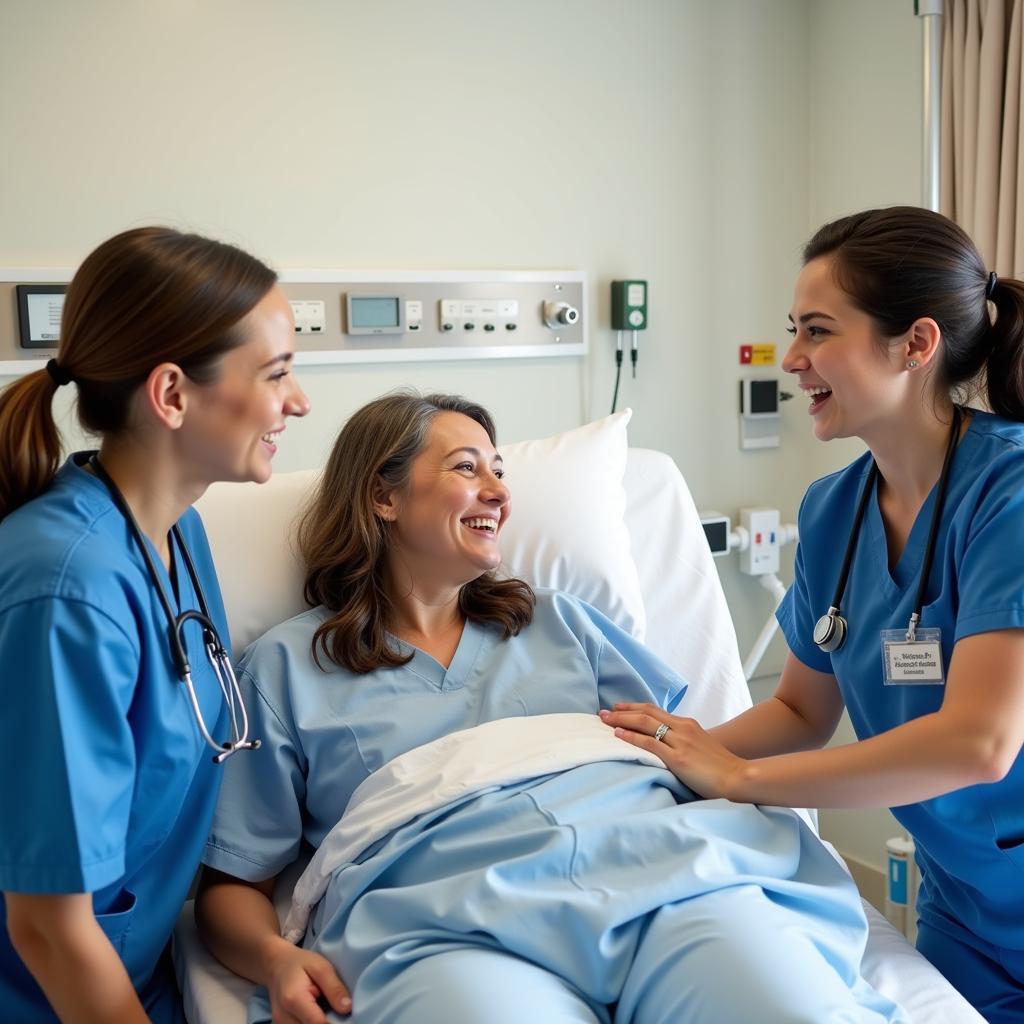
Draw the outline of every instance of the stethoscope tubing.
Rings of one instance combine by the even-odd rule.
[[[844,644],[849,625],[840,610],[868,501],[876,485],[879,474],[877,463],[873,460],[859,500],[832,602],[826,614],[816,622],[812,639],[823,652],[831,654]],[[954,405],[952,423],[936,492],[935,507],[932,514],[923,562],[914,604],[907,631],[907,640],[914,641],[933,564],[939,528],[954,456],[959,440],[962,412],[959,405]]]
[[[237,750],[258,748],[261,740],[248,738],[249,720],[237,679],[231,666],[230,659],[212,619],[199,576],[177,523],[171,527],[171,536],[180,553],[199,605],[199,610],[191,609],[176,615],[167,594],[146,540],[125,498],[98,458],[98,453],[94,452],[89,455],[88,463],[110,493],[115,505],[122,514],[141,553],[167,619],[170,650],[179,678],[185,685],[190,705],[204,741],[217,752],[213,759],[218,765]],[[204,643],[231,720],[233,740],[218,742],[209,734],[196,694],[182,629],[190,621],[195,621],[202,629]]]

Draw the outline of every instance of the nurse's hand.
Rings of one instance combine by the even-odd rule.
[[[352,1003],[349,992],[330,962],[320,954],[288,944],[288,949],[278,945],[268,966],[269,978],[267,984],[273,1015],[273,1024],[326,1024],[327,1018],[322,1006],[324,1000],[335,1011],[344,1015],[351,1013]]]
[[[615,728],[615,734],[630,743],[654,754],[685,784],[704,798],[723,798],[742,801],[743,797],[739,795],[743,769],[747,762],[732,753],[716,740],[693,719],[675,716],[652,704],[623,704],[615,704],[613,711],[602,710],[598,712],[603,722]],[[655,734],[662,725],[667,727],[660,739],[655,739]]]

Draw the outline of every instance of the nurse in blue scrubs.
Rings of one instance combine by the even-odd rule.
[[[849,466],[812,484],[801,505],[795,580],[777,614],[790,650],[775,697],[710,732],[654,707],[622,706],[606,718],[639,746],[657,749],[681,779],[705,795],[766,804],[847,808],[889,806],[914,838],[921,872],[918,947],[991,1022],[1024,1021],[1024,354],[1024,284],[989,271],[967,234],[945,217],[918,208],[890,208],[850,216],[823,226],[807,244],[790,316],[793,339],[782,366],[799,379],[817,439],[859,437],[869,449]],[[823,749],[846,706],[860,742]],[[991,412],[963,404],[981,393]],[[659,745],[651,737],[662,724],[669,726]]]
[[[307,412],[307,401],[290,373],[294,342],[291,312],[271,269],[232,246],[163,228],[139,228],[107,240],[84,261],[67,290],[58,355],[42,370],[27,374],[0,392],[0,822],[0,886],[5,927],[0,932],[0,1018],[11,1024],[54,1022],[178,1022],[184,1019],[165,949],[207,836],[226,756],[254,745],[244,727],[232,730],[217,675],[230,682],[230,665],[216,644],[227,646],[227,625],[209,548],[193,502],[216,480],[265,481],[286,418]],[[98,453],[74,453],[59,467],[60,438],[50,406],[62,385],[74,385],[80,425],[103,439]]]

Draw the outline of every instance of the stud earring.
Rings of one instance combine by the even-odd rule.
[[[907,369],[911,370],[916,368],[919,364],[917,360],[911,359],[906,363]]]

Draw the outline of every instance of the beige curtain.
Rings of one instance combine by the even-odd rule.
[[[1024,132],[1022,124],[1021,82],[1024,0],[944,0],[942,67],[940,209],[970,232],[991,270],[1018,278],[1024,276]]]

